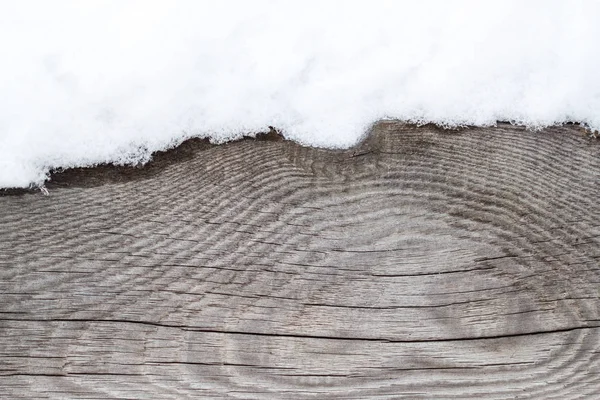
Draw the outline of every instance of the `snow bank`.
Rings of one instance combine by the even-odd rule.
[[[44,182],[48,169],[106,162],[131,163],[147,161],[151,152],[174,145],[191,136],[209,137],[220,143],[275,125],[289,138],[310,146],[345,147],[355,144],[375,120],[387,118],[452,125],[469,124],[488,125],[502,119],[537,127],[574,120],[600,127],[600,1],[308,1],[166,1],[133,0],[37,1],[0,2],[0,187],[21,187]]]

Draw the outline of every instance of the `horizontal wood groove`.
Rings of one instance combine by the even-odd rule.
[[[243,331],[234,331],[210,329],[206,329],[199,327],[157,323],[157,322],[126,320],[102,320],[80,319],[55,319],[51,320],[41,319],[18,319],[0,318],[0,321],[38,322],[42,323],[71,322],[97,323],[118,324],[137,324],[157,327],[178,329],[184,331],[190,331],[202,333],[210,333],[230,335],[241,335],[286,338],[325,340],[360,341],[382,342],[389,343],[418,343],[441,342],[466,341],[477,340],[490,340],[517,337],[564,333],[581,330],[594,329],[600,329],[600,324],[569,327],[551,330],[526,332],[512,334],[471,337],[458,337],[438,339],[430,339],[398,340],[374,337],[354,337],[332,336],[305,335],[278,333],[257,332]]]

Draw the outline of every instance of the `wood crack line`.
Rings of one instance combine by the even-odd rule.
[[[285,333],[253,332],[230,330],[223,330],[212,328],[206,328],[183,325],[159,323],[148,321],[140,321],[121,319],[72,319],[68,318],[48,319],[20,319],[16,318],[12,319],[2,318],[0,321],[35,322],[49,323],[60,322],[85,323],[139,324],[140,325],[177,329],[201,333],[240,335],[280,338],[325,340],[361,341],[391,343],[425,343],[446,342],[501,339],[508,338],[534,336],[550,334],[556,334],[595,329],[600,329],[600,324],[596,325],[590,325],[569,327],[537,331],[491,335],[487,335],[467,337],[441,338],[417,339],[401,339],[366,337],[351,337],[320,335]]]

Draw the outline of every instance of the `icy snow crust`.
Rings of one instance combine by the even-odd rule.
[[[309,1],[127,1],[24,1],[0,2],[0,187],[23,187],[44,182],[50,168],[90,165],[103,162],[134,163],[147,161],[151,152],[173,146],[192,136],[208,137],[217,144],[277,126],[286,137],[307,145],[337,148],[350,146],[359,141],[374,121],[389,118],[453,126],[465,124],[492,125],[498,120],[508,120],[534,128],[570,121],[580,121],[598,130],[600,123],[600,1]]]

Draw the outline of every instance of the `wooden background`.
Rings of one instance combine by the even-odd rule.
[[[285,141],[243,141],[221,146],[194,145],[177,161],[137,173],[82,170],[49,186],[50,196],[33,193],[0,196],[0,398],[156,399],[217,398],[329,399],[401,398],[600,399],[600,142],[587,138],[575,125],[532,132],[505,124],[496,128],[453,131],[380,122],[361,146],[347,151],[317,150]]]

